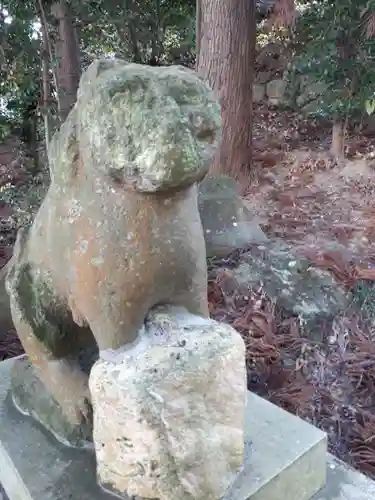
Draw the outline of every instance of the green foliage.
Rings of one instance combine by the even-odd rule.
[[[367,29],[371,20],[371,15],[375,10],[375,0],[315,0],[309,2],[305,0],[300,2],[301,13],[294,29],[293,35],[294,49],[297,55],[292,62],[291,75],[304,75],[312,82],[318,82],[327,88],[320,100],[320,105],[316,112],[318,116],[335,120],[348,117],[352,118],[365,114],[366,102],[375,98],[375,39],[368,35]]]
[[[173,60],[175,56],[174,52],[192,52],[195,42],[195,0],[88,0],[84,2],[77,0],[67,0],[71,7],[79,38],[83,69],[96,57],[108,54],[143,63],[163,64]],[[6,135],[13,126],[25,126],[37,104],[41,104],[41,38],[36,24],[40,25],[38,0],[3,0],[0,4],[0,135]],[[58,37],[56,21],[51,14],[51,6],[58,0],[42,0],[47,18],[51,40],[53,46]],[[56,59],[51,62],[56,66]],[[51,113],[55,112],[52,104]]]
[[[0,114],[0,141],[4,140],[10,133],[12,129],[12,122],[7,116]]]
[[[2,104],[0,111],[1,121],[8,125],[2,127],[3,131],[14,125],[23,123],[27,110],[34,107],[40,93],[40,79],[39,42],[35,35],[34,23],[37,19],[33,3],[10,1],[2,1],[2,8],[7,10],[8,16],[4,16],[4,10],[0,14],[0,38],[2,49],[2,58],[0,72],[0,97]]]
[[[83,3],[75,0],[74,6],[82,42],[88,52],[94,57],[103,53],[115,54],[119,57],[136,62],[148,63],[152,61],[158,63],[163,63],[167,61],[172,49],[178,47],[191,51],[194,46],[195,18],[195,0],[92,0]]]
[[[370,116],[374,113],[375,109],[375,99],[370,99],[365,102],[365,107],[366,113]]]
[[[373,283],[374,282],[358,281],[353,292],[353,303],[362,313],[364,318],[370,321],[370,323],[373,327],[375,324],[375,287]]]

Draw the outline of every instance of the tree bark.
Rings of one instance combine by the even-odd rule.
[[[331,153],[339,160],[344,159],[345,137],[346,129],[344,120],[337,120],[333,122],[332,130],[332,134]]]
[[[210,170],[210,175],[224,174],[235,178],[239,183],[240,190],[245,190],[251,182],[257,178],[252,165],[252,91],[256,33],[255,12],[255,0],[201,0],[201,27],[200,48],[198,70],[205,78],[216,93],[221,105],[223,126],[221,142]]]
[[[44,128],[44,132],[46,147],[47,157],[48,155],[48,149],[52,134],[51,111],[50,107],[51,101],[51,88],[49,74],[49,54],[47,38],[47,34],[42,27],[41,61],[42,75],[43,101],[43,108]],[[58,109],[59,111],[59,104]]]
[[[196,28],[195,32],[196,40],[196,68],[200,67],[199,66],[199,59],[201,40],[202,17],[201,0],[196,0]]]
[[[35,99],[31,100],[27,105],[23,111],[22,116],[22,138],[25,145],[27,149],[29,155],[33,160],[35,172],[38,168],[38,161],[37,138],[37,120],[38,122],[37,113],[38,102],[35,96]]]
[[[58,92],[59,85],[58,84],[56,72],[53,62],[53,55],[51,43],[48,30],[48,25],[46,17],[45,11],[42,0],[39,0],[40,18],[41,22],[41,26],[43,45],[43,52],[46,51],[47,55],[46,59],[43,59],[47,65],[46,71],[48,72],[48,60],[49,58],[53,81],[55,86],[57,98],[57,107],[59,114],[61,109],[60,102]]]
[[[66,118],[76,101],[79,82],[81,74],[79,45],[75,26],[71,15],[69,6],[66,0],[60,0],[53,4],[51,10],[52,15],[57,19],[59,27],[59,39],[56,43],[55,50],[55,55],[58,60],[57,66],[58,82],[59,85],[58,90],[60,101],[60,117],[63,122]]]

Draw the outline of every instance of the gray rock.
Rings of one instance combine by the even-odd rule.
[[[318,82],[307,83],[296,100],[297,105],[301,108],[305,108],[303,112],[312,112],[316,108],[317,110],[320,105],[321,96],[327,91],[327,87],[325,84]]]
[[[253,103],[259,103],[263,101],[265,97],[265,85],[258,83],[257,83],[253,85]]]
[[[267,70],[269,71],[260,71],[256,74],[255,79],[256,83],[259,84],[265,84],[272,79],[272,75],[271,71]]]
[[[268,98],[269,103],[276,106],[282,103],[285,99],[285,95],[286,83],[284,79],[276,79],[268,82],[266,89],[266,93]]]
[[[238,248],[242,248],[251,243],[259,243],[266,242],[268,239],[256,222],[238,194],[235,181],[228,177],[220,176],[215,178],[207,177],[200,183],[198,197],[200,215],[204,231],[206,246],[206,252],[208,257],[219,257],[227,255],[232,251]]]
[[[234,271],[235,280],[245,292],[252,286],[260,282],[263,284],[265,292],[288,312],[298,316],[306,334],[311,338],[318,341],[322,340],[321,326],[326,322],[330,322],[337,313],[347,307],[350,299],[349,295],[328,272],[312,267],[310,262],[296,257],[285,244],[274,242],[264,246],[254,246],[251,251],[244,255],[240,264]]]

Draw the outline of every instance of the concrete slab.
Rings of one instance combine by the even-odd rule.
[[[95,459],[92,453],[65,447],[33,420],[20,414],[14,407],[8,395],[9,378],[13,360],[0,361],[0,481],[10,500],[113,500],[113,496],[105,493],[96,485]]]
[[[309,500],[324,484],[326,469],[326,437],[324,433],[253,394],[249,393],[246,420],[246,447],[249,452],[245,468],[224,500]],[[20,414],[13,406],[8,395],[9,378],[13,360],[0,362],[0,482],[11,500],[108,500],[114,497],[102,491],[96,484],[95,473],[95,459],[93,454],[85,450],[68,449],[59,443],[33,420]],[[326,500],[324,496],[316,500]]]
[[[326,435],[318,429],[261,398],[249,392],[245,428],[245,441],[251,445],[251,452],[244,469],[230,495],[230,500],[292,500],[310,500],[313,494],[323,487],[326,474],[326,461],[327,444]]]
[[[0,485],[0,500],[9,500],[8,496],[6,494],[1,484]]]
[[[375,482],[357,471],[353,469],[343,462],[328,454],[327,467],[327,480],[326,485],[319,493],[314,496],[312,500],[371,500],[375,499]]]

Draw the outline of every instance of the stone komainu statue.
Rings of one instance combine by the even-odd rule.
[[[50,144],[49,157],[51,185],[32,225],[19,231],[7,279],[13,321],[28,357],[37,369],[40,379],[62,408],[68,420],[74,424],[86,419],[90,409],[88,378],[80,363],[80,353],[96,344],[100,351],[118,348],[135,340],[149,310],[160,303],[182,305],[195,315],[207,316],[205,243],[197,203],[197,183],[207,172],[217,142],[220,125],[220,108],[211,91],[195,72],[178,66],[155,68],[113,60],[101,60],[92,64],[82,77],[76,105]]]

